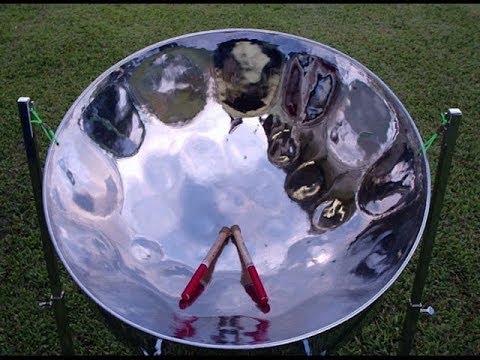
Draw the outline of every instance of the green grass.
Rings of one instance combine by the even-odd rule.
[[[423,301],[435,307],[437,314],[434,318],[421,316],[418,326],[415,353],[423,355],[458,354],[480,354],[480,289],[479,188],[480,148],[478,140],[480,113],[480,5],[472,5],[194,5],[11,5],[0,5],[0,336],[0,354],[56,354],[60,352],[52,311],[38,309],[37,303],[50,295],[16,105],[18,96],[28,96],[35,100],[40,114],[53,127],[57,126],[70,105],[91,82],[109,67],[128,55],[148,45],[181,34],[220,28],[241,27],[270,29],[300,35],[331,46],[360,61],[386,82],[410,112],[425,139],[439,125],[439,113],[450,107],[459,107],[464,115]],[[392,354],[396,352],[405,309],[409,296],[417,257],[417,253],[402,275],[385,296],[373,320],[339,350],[339,354]],[[64,272],[63,277],[77,354],[136,354],[138,350],[120,342],[104,326],[95,307]],[[166,343],[165,352],[176,354],[226,354],[226,351],[206,350]],[[438,155],[438,145],[428,151],[433,173]],[[297,343],[275,350],[284,353],[302,352]],[[44,160],[48,143],[43,136],[40,143]]]

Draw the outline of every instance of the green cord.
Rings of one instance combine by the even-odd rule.
[[[432,135],[428,140],[424,142],[423,147],[425,151],[427,151],[438,137],[438,133],[437,135],[436,133]]]
[[[35,119],[30,121],[33,124],[37,124],[40,126],[50,142],[55,142],[57,146],[58,145],[60,145],[55,137],[54,131],[43,122],[38,114],[34,108],[33,107],[29,110]]]
[[[420,155],[421,153],[422,147],[426,153],[426,151],[427,151],[439,136],[440,134],[440,132],[436,132],[438,133],[433,134],[428,140],[424,142],[420,148],[418,150],[417,154]],[[448,123],[447,116],[446,118],[447,113],[441,113],[441,122],[443,126],[447,125]]]

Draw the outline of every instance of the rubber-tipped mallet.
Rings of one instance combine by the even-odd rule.
[[[254,265],[250,255],[247,249],[241,233],[240,227],[237,225],[233,225],[230,229],[235,243],[238,249],[239,253],[250,276],[259,300],[259,303],[264,305],[268,303],[268,299],[267,295],[257,271]]]

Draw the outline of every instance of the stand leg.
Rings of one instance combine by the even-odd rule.
[[[422,295],[426,280],[429,264],[431,259],[434,242],[449,175],[452,160],[462,113],[459,109],[448,109],[448,122],[442,138],[441,151],[438,163],[433,194],[423,240],[420,251],[410,302],[407,306],[398,355],[409,355],[416,330],[416,326],[420,312],[422,307],[421,302]]]
[[[304,347],[306,357],[307,356],[312,356],[312,351],[310,347],[309,341],[308,339],[304,339],[302,342]]]
[[[29,97],[20,97],[17,102],[23,131],[23,136],[31,180],[40,229],[44,255],[46,263],[51,291],[51,305],[53,309],[60,341],[61,349],[63,355],[74,355],[72,338],[68,323],[66,309],[63,297],[62,285],[59,276],[58,265],[56,261],[54,248],[49,236],[42,204],[42,170],[40,166],[39,161],[36,143],[30,120],[30,109],[31,103]]]

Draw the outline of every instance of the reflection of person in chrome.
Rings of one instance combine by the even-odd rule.
[[[174,314],[173,313],[174,319],[174,336],[181,339],[192,337],[196,334],[196,330],[192,324],[199,319],[195,316],[191,316],[187,318],[180,318]]]
[[[219,45],[214,54],[215,69],[219,98],[228,114],[233,118],[257,116],[265,112],[275,96],[281,77],[281,67],[283,63],[283,56],[274,46],[258,41],[245,40],[228,41]]]
[[[242,70],[242,80],[246,81],[249,83],[256,83],[261,80],[261,74],[266,64],[270,61],[269,57],[264,54],[261,48],[258,44],[252,44],[249,42],[243,41],[239,41],[234,47],[232,51],[233,56],[240,66]]]
[[[215,328],[219,330],[217,335],[212,335],[211,338],[216,344],[254,344],[263,343],[269,340],[268,335],[268,331],[270,322],[268,320],[248,317],[243,318],[256,322],[254,330],[250,331],[240,331],[244,328],[244,324],[239,324],[243,317],[241,316],[219,316],[217,324]],[[195,316],[191,316],[184,318],[180,318],[174,314],[174,321],[173,325],[174,329],[174,336],[178,338],[183,339],[194,337],[197,332],[197,328],[204,328],[205,324],[195,327],[193,323],[197,322],[197,324],[202,323],[202,319]],[[209,317],[206,321],[213,321]],[[253,327],[249,326],[250,330]]]
[[[268,334],[269,320],[255,319],[258,322],[255,327],[256,331],[246,332],[242,332],[238,330],[243,328],[239,323],[241,316],[237,316],[227,317],[223,316],[219,318],[218,327],[219,331],[219,335],[214,335],[210,337],[215,343],[222,344],[239,344],[242,337],[246,336],[247,338],[252,339],[248,344],[253,344],[268,341]]]
[[[250,332],[245,332],[244,334],[253,338],[253,340],[249,343],[252,344],[263,343],[269,340],[268,337],[269,320],[255,319],[259,322],[256,326],[256,331]]]

